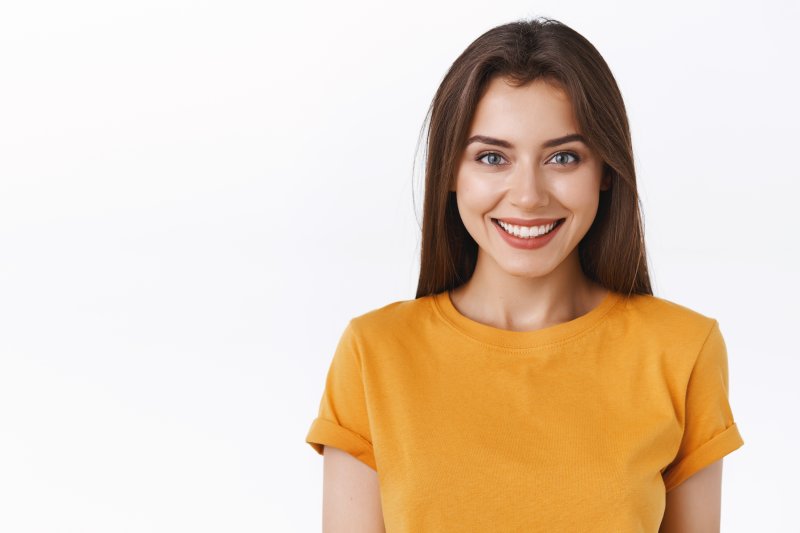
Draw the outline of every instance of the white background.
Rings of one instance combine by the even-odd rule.
[[[797,339],[798,126],[798,3],[672,2],[490,2],[197,2],[161,0],[133,2],[4,2],[0,8],[0,531],[7,532],[319,531],[321,522],[322,460],[303,439],[317,411],[334,345],[350,317],[416,294],[421,210],[421,160],[413,161],[425,113],[444,72],[470,42],[491,27],[523,17],[551,16],[575,28],[601,50],[621,86],[632,128],[651,270],[656,294],[718,319],[729,350],[731,404],[746,445],[724,459],[722,532],[787,531],[796,525],[800,458],[797,454],[800,358]]]

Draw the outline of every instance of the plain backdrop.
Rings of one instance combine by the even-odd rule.
[[[320,531],[323,459],[303,440],[316,413],[336,342],[350,317],[416,294],[422,190],[418,139],[428,105],[448,67],[469,43],[491,27],[520,18],[549,15],[573,27],[596,45],[617,78],[629,113],[655,294],[718,319],[729,350],[730,402],[745,445],[724,459],[722,532],[797,531],[800,350],[798,346],[798,159],[800,12],[795,1],[603,2],[576,1],[304,2],[176,1],[104,2],[4,2],[0,8],[0,532],[37,532]]]

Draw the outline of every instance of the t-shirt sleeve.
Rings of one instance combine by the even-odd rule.
[[[745,444],[735,423],[729,402],[727,349],[717,321],[715,319],[712,327],[699,352],[689,379],[685,401],[683,437],[676,456],[662,473],[667,493],[700,470],[715,462]]]
[[[339,448],[377,471],[371,439],[361,361],[361,355],[355,329],[351,319],[341,336],[329,368],[322,397],[320,402],[318,416],[313,421],[306,437],[306,442],[312,446],[319,454],[323,455],[323,445]]]

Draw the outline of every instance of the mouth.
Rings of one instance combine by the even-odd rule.
[[[563,218],[558,219],[551,223],[538,226],[519,226],[506,223],[492,217],[493,223],[506,233],[518,238],[535,240],[546,236],[560,226],[567,219]]]

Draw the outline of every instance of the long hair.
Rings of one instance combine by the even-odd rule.
[[[599,206],[594,222],[578,245],[581,268],[587,277],[609,289],[627,295],[652,293],[645,252],[644,231],[637,188],[629,123],[621,93],[608,66],[596,48],[584,37],[559,21],[545,17],[520,20],[496,27],[484,33],[468,46],[450,67],[437,90],[426,115],[428,125],[421,249],[421,263],[416,298],[458,287],[472,276],[477,262],[478,246],[464,226],[457,208],[455,193],[449,190],[454,181],[476,107],[488,84],[496,76],[504,76],[517,87],[539,78],[557,81],[570,98],[579,128],[591,147],[603,161],[603,174],[610,176],[610,187],[600,192]]]

